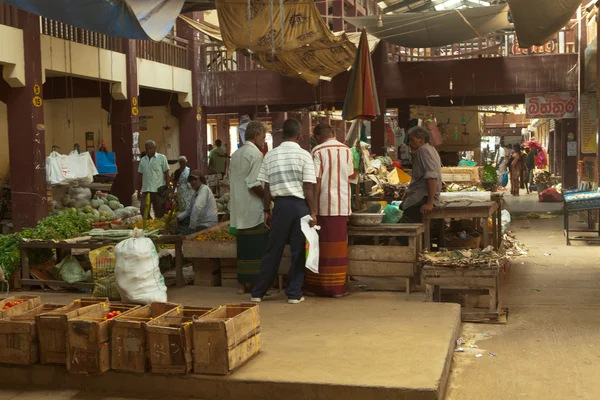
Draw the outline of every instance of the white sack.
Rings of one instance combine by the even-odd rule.
[[[159,258],[154,245],[151,239],[143,237],[143,231],[135,228],[132,237],[122,241],[116,245],[114,251],[116,259],[115,276],[116,274],[116,285],[122,301],[126,303],[144,304],[148,304],[152,302],[167,302],[166,286],[159,267]]]

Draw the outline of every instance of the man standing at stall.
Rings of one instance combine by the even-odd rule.
[[[154,214],[156,218],[163,218],[165,211],[164,207],[166,201],[165,194],[169,184],[170,178],[170,171],[167,159],[164,155],[156,152],[156,142],[149,140],[145,143],[146,154],[141,158],[138,169],[140,176],[140,187],[138,191],[138,197],[141,203],[141,214],[145,217],[146,207],[151,205],[154,210]],[[147,205],[149,195],[151,202]],[[146,210],[149,214],[150,209]]]
[[[226,150],[222,146],[222,142],[219,138],[215,142],[216,147],[211,150],[208,157],[209,161],[208,166],[210,173],[217,174],[224,174],[226,170],[227,159],[228,157]]]
[[[263,184],[258,179],[263,159],[262,149],[265,142],[267,128],[262,122],[252,121],[245,125],[244,140],[243,145],[232,154],[228,176],[230,180],[231,196],[229,205],[231,214],[230,225],[236,228],[237,244],[237,266],[238,294],[246,293],[246,285],[251,285],[255,283],[268,240],[268,231],[264,224],[264,215],[263,208],[264,191]]]
[[[441,162],[440,157],[436,149],[429,144],[430,134],[426,129],[417,126],[410,129],[408,133],[410,146],[413,153],[413,163],[412,178],[401,206],[404,214],[398,223],[419,223],[423,221],[423,216],[432,213],[434,206],[439,205],[439,198],[442,185]],[[407,238],[397,238],[401,244],[407,243]]]
[[[334,132],[331,126],[321,123],[314,128],[314,136],[319,144],[312,149],[317,180],[316,192],[317,214],[320,226],[319,237],[319,274],[308,271],[305,280],[304,291],[308,294],[337,297],[342,297],[348,294],[346,285],[348,251],[347,244],[347,220],[351,212],[350,184],[349,179],[355,176],[353,157],[351,150],[345,145],[336,140]]]
[[[313,160],[310,154],[301,148],[298,143],[302,127],[297,119],[287,119],[283,126],[283,143],[266,154],[262,165],[258,180],[265,183],[264,210],[265,225],[271,230],[266,252],[262,260],[257,281],[252,290],[251,302],[260,302],[276,278],[285,245],[290,244],[291,252],[291,264],[288,276],[288,285],[286,292],[290,305],[303,302],[302,289],[305,273],[305,238],[301,230],[301,218],[307,215],[312,216],[312,224],[316,223],[316,213],[314,187],[316,180]],[[275,204],[271,215],[271,199]]]

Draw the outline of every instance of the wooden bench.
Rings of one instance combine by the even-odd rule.
[[[463,304],[462,314],[463,320],[474,321],[472,320],[497,319],[500,314],[498,287],[499,289],[499,267],[494,265],[484,268],[457,268],[437,267],[429,265],[423,265],[421,275],[421,282],[426,286],[426,301],[435,302],[441,302],[441,290],[467,294],[480,294],[484,293],[489,295],[489,310],[468,308],[466,304]]]
[[[406,292],[410,294],[411,279],[415,278],[418,280],[420,276],[417,270],[419,254],[421,253],[425,229],[423,224],[383,224],[372,227],[362,227],[348,226],[348,276],[379,277],[401,277],[406,279]],[[286,246],[281,262],[279,272],[279,288],[283,288],[283,275],[288,274],[291,261],[289,246]],[[381,237],[408,237],[409,246],[379,246]],[[373,237],[375,245],[353,245],[355,237]]]

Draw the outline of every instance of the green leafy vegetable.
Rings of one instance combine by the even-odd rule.
[[[496,168],[490,165],[488,165],[484,167],[483,174],[483,182],[496,182],[498,181],[497,170]]]

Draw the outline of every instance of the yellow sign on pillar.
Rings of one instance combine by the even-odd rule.
[[[138,112],[138,108],[134,106],[133,108],[132,106],[132,115],[137,116],[139,111]]]
[[[41,93],[41,89],[40,85],[37,85],[37,84],[33,86],[33,91],[36,96],[40,94]]]
[[[36,107],[41,107],[43,103],[43,101],[41,97],[39,96],[34,96],[32,100],[33,105]]]

